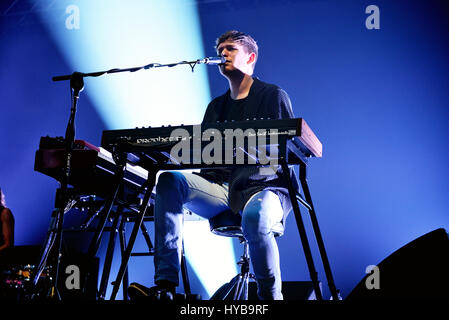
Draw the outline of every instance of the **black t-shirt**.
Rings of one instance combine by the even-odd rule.
[[[210,102],[207,108],[203,119],[203,123],[210,123],[228,121],[232,120],[239,121],[243,121],[249,119],[273,119],[294,118],[290,100],[286,92],[277,86],[263,82],[255,77],[247,97],[243,99],[235,100],[230,97],[230,90]],[[282,171],[279,166],[278,171],[271,174],[265,173],[261,174],[260,167],[252,166],[243,166],[234,168],[220,169],[203,169],[198,174],[211,181],[220,184],[225,183],[229,183],[229,194],[230,208],[236,213],[241,211],[246,203],[253,194],[266,189],[274,191],[280,196],[284,211],[284,219],[292,207],[288,199],[288,194],[286,186],[281,176]],[[293,170],[291,170],[291,177],[297,190],[299,190],[296,177]]]
[[[226,108],[230,111],[225,115],[226,117],[225,121],[226,120],[231,120],[242,119],[243,111],[245,109],[245,105],[247,105],[249,100],[247,96],[245,98],[237,100],[232,99],[228,98],[227,100],[227,104]]]

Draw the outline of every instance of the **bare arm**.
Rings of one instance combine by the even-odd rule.
[[[0,217],[3,236],[3,245],[0,246],[0,251],[13,246],[14,242],[14,218],[11,211],[7,208],[4,208],[0,213]]]

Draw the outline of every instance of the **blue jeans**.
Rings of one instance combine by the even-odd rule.
[[[220,185],[209,181],[195,174],[180,172],[163,172],[159,177],[156,187],[155,214],[155,281],[167,280],[179,285],[178,273],[179,275],[182,244],[183,216],[183,207],[208,220],[223,211],[228,209],[228,188],[226,184]],[[248,243],[252,266],[258,286],[258,295],[261,300],[283,300],[281,289],[282,283],[281,278],[278,247],[275,239],[274,230],[282,231],[282,224],[283,212],[280,200],[276,194],[270,191],[262,191],[250,197],[242,212],[242,228],[244,236]]]

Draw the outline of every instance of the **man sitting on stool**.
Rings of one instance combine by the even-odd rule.
[[[265,300],[283,300],[281,275],[278,249],[273,231],[276,226],[283,227],[287,215],[291,208],[287,187],[281,176],[283,170],[278,166],[271,170],[255,166],[242,166],[225,169],[203,169],[199,173],[165,172],[160,175],[157,183],[154,215],[155,219],[155,286],[146,291],[138,284],[131,284],[130,292],[139,290],[149,295],[174,294],[179,282],[178,277],[182,247],[183,207],[188,209],[205,218],[209,219],[229,208],[236,214],[242,215],[242,228],[244,236],[248,243],[251,260],[258,287],[258,298]],[[252,37],[239,31],[229,31],[220,36],[216,41],[217,54],[227,59],[225,63],[219,66],[220,73],[228,80],[229,90],[209,103],[203,119],[203,123],[214,123],[234,120],[239,121],[256,118],[273,119],[294,118],[290,100],[286,92],[277,86],[263,82],[252,76],[258,56],[258,46]],[[295,176],[292,182],[299,188]],[[294,176],[293,169],[289,175]]]

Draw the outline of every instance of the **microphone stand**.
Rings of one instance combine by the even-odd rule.
[[[65,137],[65,151],[66,156],[64,170],[60,183],[60,187],[56,194],[55,209],[52,214],[52,221],[48,233],[47,239],[40,262],[33,279],[34,286],[36,286],[42,273],[53,250],[54,244],[57,244],[55,258],[56,262],[51,271],[54,275],[53,280],[48,297],[62,300],[58,290],[58,285],[62,252],[62,242],[63,220],[69,198],[68,184],[71,173],[71,162],[75,138],[75,121],[80,92],[84,89],[84,77],[97,77],[106,74],[125,72],[135,72],[144,69],[144,70],[161,67],[173,67],[177,65],[181,65],[188,64],[191,68],[193,73],[196,64],[203,64],[218,65],[225,62],[224,58],[220,57],[214,58],[207,58],[190,61],[184,61],[168,64],[151,63],[144,66],[127,68],[122,69],[116,68],[108,70],[88,73],[75,72],[69,75],[51,77],[53,81],[70,81],[71,95],[72,100],[69,120],[66,128]]]
[[[53,220],[49,229],[49,233],[42,257],[33,280],[36,286],[40,276],[47,263],[48,258],[53,249],[54,244],[57,244],[56,251],[54,255],[56,262],[51,271],[54,275],[48,296],[52,299],[62,300],[58,290],[58,286],[60,267],[62,255],[62,239],[63,219],[69,199],[68,184],[71,173],[71,162],[75,137],[75,119],[77,107],[79,99],[79,94],[84,88],[84,83],[82,73],[75,72],[67,78],[70,79],[71,94],[72,98],[70,115],[65,134],[65,158],[64,171],[60,182],[60,186],[56,193],[55,208],[53,212],[52,220]]]
[[[167,64],[151,63],[144,66],[137,67],[125,68],[121,69],[117,68],[101,71],[86,73],[74,73],[79,74],[82,78],[87,77],[97,77],[105,74],[109,74],[125,72],[135,72],[141,70],[145,70],[153,68],[166,67],[173,67],[179,65],[189,65],[193,72],[195,67],[197,64],[220,65],[224,63],[225,59],[222,57],[215,57],[211,58],[198,59],[191,61],[179,61],[181,62]],[[54,81],[58,81],[71,80],[73,75],[56,76],[51,79]]]
[[[60,190],[61,192],[60,196],[57,200],[58,207],[57,232],[56,242],[58,246],[55,276],[54,288],[56,291],[58,282],[62,253],[62,237],[63,219],[65,212],[66,205],[69,199],[68,190],[68,183],[71,172],[71,160],[73,151],[75,136],[75,119],[80,92],[84,89],[84,83],[82,74],[78,72],[74,72],[71,76],[70,83],[72,98],[70,115],[65,134],[65,141],[66,157],[65,170],[62,178]]]

